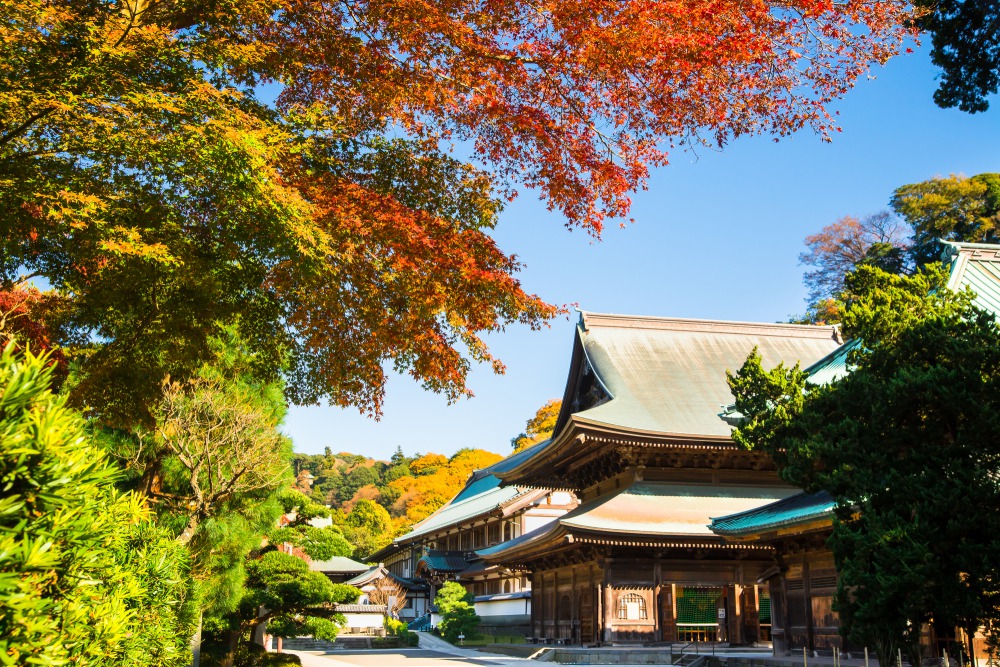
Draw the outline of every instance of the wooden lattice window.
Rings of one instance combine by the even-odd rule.
[[[617,616],[619,620],[646,620],[648,617],[645,599],[641,594],[632,592],[621,596],[618,601],[617,612]]]

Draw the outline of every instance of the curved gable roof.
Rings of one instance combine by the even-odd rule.
[[[780,363],[810,365],[837,349],[839,342],[836,327],[735,322],[600,314],[583,312],[579,326],[571,378],[557,428],[561,429],[570,418],[641,431],[674,435],[729,436],[732,427],[718,417],[719,407],[733,402],[724,371],[738,371],[754,347],[758,348],[765,366],[772,367]],[[581,380],[590,368],[609,397],[591,407],[575,411],[573,404]]]

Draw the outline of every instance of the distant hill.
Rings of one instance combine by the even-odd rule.
[[[329,448],[323,455],[295,454],[293,460],[297,488],[319,503],[330,506],[334,511],[334,522],[339,525],[350,524],[352,512],[361,501],[371,501],[385,509],[390,521],[384,535],[371,535],[376,543],[386,543],[438,509],[457,493],[474,470],[484,468],[502,459],[500,455],[483,450],[468,448],[460,450],[450,457],[432,453],[407,457],[399,447],[388,462],[346,452],[333,454]],[[382,522],[372,528],[382,533]]]

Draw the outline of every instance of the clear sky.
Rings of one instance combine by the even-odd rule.
[[[932,101],[936,73],[924,48],[893,60],[872,80],[862,80],[838,107],[841,130],[829,144],[807,131],[777,142],[768,137],[740,139],[720,151],[676,152],[670,165],[652,172],[648,190],[633,196],[634,225],[608,229],[602,242],[595,242],[583,233],[567,231],[559,214],[548,211],[529,190],[503,212],[495,237],[506,252],[517,254],[526,267],[520,275],[525,288],[556,304],[576,304],[589,311],[700,318],[774,322],[805,311],[799,259],[803,238],[846,214],[863,215],[885,209],[892,191],[898,186],[952,173],[969,175],[1000,170],[1000,98],[987,113],[973,115],[937,108]],[[486,367],[476,369],[469,380],[476,397],[449,406],[443,397],[425,391],[407,376],[390,378],[382,420],[376,422],[353,411],[324,406],[291,409],[285,428],[299,452],[346,451],[387,459],[398,445],[406,454],[436,452],[448,455],[467,445],[508,455],[511,440],[546,399],[562,397],[576,322],[575,314],[538,333],[517,326],[489,338],[490,347],[507,365],[506,375],[496,376]]]

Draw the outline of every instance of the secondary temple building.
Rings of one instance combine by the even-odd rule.
[[[724,371],[736,371],[755,347],[766,365],[802,363],[807,366],[829,355],[841,344],[835,327],[745,323],[582,313],[577,329],[562,409],[552,439],[494,465],[489,471],[507,487],[573,493],[580,505],[543,526],[499,544],[477,549],[484,567],[527,577],[532,590],[531,635],[582,643],[637,643],[709,640],[745,643],[771,638],[770,590],[758,582],[774,565],[772,546],[751,541],[731,541],[709,530],[713,518],[735,514],[790,497],[798,492],[780,480],[772,461],[764,454],[745,451],[730,439],[731,426],[719,414],[732,401]]]
[[[459,581],[474,595],[476,611],[489,629],[501,634],[528,633],[531,605],[530,582],[524,573],[485,562],[476,555],[476,550],[503,543],[547,524],[576,506],[576,500],[571,494],[543,489],[502,486],[493,471],[508,461],[503,461],[488,468],[474,472],[456,496],[430,516],[372,556],[399,580],[409,582],[407,606],[400,613],[401,618],[410,622],[411,629],[420,629],[435,623],[431,613],[434,593],[446,581]]]

